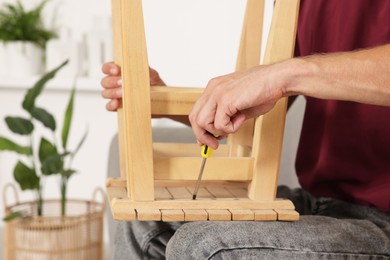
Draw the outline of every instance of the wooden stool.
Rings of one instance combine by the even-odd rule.
[[[222,220],[275,220],[294,221],[299,219],[299,214],[295,211],[292,202],[288,200],[275,198],[279,172],[287,99],[280,100],[272,111],[254,120],[248,120],[238,133],[230,136],[226,145],[222,145],[208,160],[199,191],[197,200],[192,200],[192,194],[201,164],[200,147],[196,144],[170,143],[152,143],[151,115],[188,115],[203,89],[196,88],[150,87],[148,65],[142,9],[142,0],[112,0],[115,55],[115,62],[122,67],[123,95],[122,108],[118,110],[121,179],[107,179],[107,191],[114,218],[118,220],[146,220],[179,221]],[[273,16],[263,64],[269,64],[293,57],[299,4],[299,0],[278,1],[275,3]],[[264,0],[248,0],[242,33],[236,69],[243,70],[259,64],[264,6]]]

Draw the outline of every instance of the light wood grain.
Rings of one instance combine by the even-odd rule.
[[[253,179],[249,191],[249,197],[254,200],[271,200],[275,198],[280,165],[283,137],[287,104],[287,99],[281,99],[271,111],[262,117],[262,119],[257,119],[255,125],[255,138],[252,153],[255,159],[253,174]],[[299,0],[291,0],[289,1],[276,1],[264,59],[264,64],[269,64],[293,57],[294,48],[299,7]]]
[[[199,187],[198,190],[197,195],[197,199],[214,198],[216,198],[208,191],[209,190],[203,187]],[[193,186],[187,187],[187,191],[188,189],[193,195],[195,188],[195,182]]]
[[[216,198],[233,198],[236,197],[225,188],[223,187],[207,187],[207,190]]]
[[[253,221],[255,218],[254,212],[251,210],[240,210],[230,209],[229,211],[231,212],[232,216],[232,220],[235,221]]]
[[[203,175],[202,180],[224,180],[243,181],[252,179],[253,159],[251,158],[243,158],[237,157],[233,158],[225,157],[212,157],[207,159],[207,160]],[[199,156],[197,157],[174,157],[170,158],[164,157],[154,157],[154,175],[156,180],[163,180],[167,179],[176,180],[193,180],[197,179],[203,158]]]
[[[123,129],[125,133],[124,144],[125,165],[130,196],[134,201],[154,201],[153,172],[152,139],[150,91],[149,74],[142,8],[142,0],[122,0],[120,13],[114,15],[120,15],[122,23],[121,29],[122,43],[122,79],[124,123],[119,127]]]
[[[236,71],[247,69],[260,64],[260,57],[262,36],[264,9],[264,0],[247,0],[246,9],[244,19],[241,35],[240,45],[236,65]],[[239,156],[240,154],[239,145],[243,145],[252,146],[253,136],[254,120],[252,119],[246,121],[238,132],[233,135],[230,135],[228,141],[230,145],[230,156]]]
[[[194,143],[195,144],[189,143],[158,143],[154,142],[153,145],[153,149],[154,157],[194,157],[199,158],[201,154],[201,149],[199,145]],[[228,157],[228,153],[229,149],[227,145],[221,144],[218,149],[213,152],[213,157]]]
[[[121,35],[122,24],[120,12],[121,8],[121,0],[112,0],[112,17],[114,45],[114,62],[121,67],[123,63],[122,57],[122,33]],[[122,178],[126,178],[125,155],[125,145],[124,147],[125,139],[125,133],[122,127],[124,124],[124,114],[121,102],[117,111],[118,125],[118,135],[119,157],[119,161],[120,175]]]
[[[134,209],[135,208],[129,207],[126,205],[126,201],[130,201],[127,197],[127,192],[125,188],[115,187],[108,187],[107,190],[108,197],[111,208],[112,214],[114,219],[119,220],[136,220],[136,213]]]
[[[155,196],[156,200],[160,200],[173,199],[172,195],[171,194],[167,189],[166,187],[155,187]]]
[[[225,187],[244,188],[248,186],[249,182],[247,181],[235,181],[215,180],[217,181],[209,180],[205,180],[200,183],[200,187]],[[196,180],[155,180],[155,187],[193,187],[195,186]],[[189,188],[190,192],[193,189]]]
[[[252,210],[254,213],[255,217],[255,221],[276,221],[277,219],[277,213],[273,210],[269,210],[263,209],[265,210]]]
[[[210,209],[206,210],[208,214],[208,217],[210,221],[228,221],[232,220],[232,215],[230,211],[225,209]]]
[[[251,122],[247,122],[240,132],[229,138],[228,145],[221,145],[213,157],[208,159],[196,201],[192,199],[192,192],[201,166],[200,147],[196,144],[152,144],[151,114],[164,115],[186,115],[191,111],[192,107],[204,90],[197,88],[165,87],[150,87],[146,45],[142,9],[142,0],[112,0],[114,34],[115,60],[122,68],[123,92],[123,105],[118,114],[121,169],[121,179],[109,179],[106,184],[109,199],[115,220],[157,220],[168,221],[243,220],[253,221],[270,220],[294,221],[300,219],[290,200],[275,199],[276,187],[279,170],[286,106],[286,100],[281,100],[270,113]],[[299,0],[276,1],[275,9],[265,55],[264,63],[268,64],[292,57],[294,48]],[[237,61],[236,70],[246,69],[259,64],[264,4],[264,0],[248,0]]]
[[[167,87],[151,87],[151,113],[154,115],[188,115],[191,111],[193,106],[204,90],[201,88],[189,88]]]
[[[275,209],[275,211],[277,214],[277,219],[280,221],[298,221],[299,219],[299,213],[296,211],[292,209],[286,210],[288,209]]]
[[[115,202],[115,198],[112,203],[112,207],[128,208],[139,209],[294,209],[294,205],[288,200],[262,201],[255,202],[251,200],[247,199],[243,199],[239,200],[235,199],[198,199],[194,200],[190,199],[174,200],[161,200],[148,202],[144,202],[125,200],[124,199],[116,201]]]
[[[190,210],[183,210],[185,215],[185,221],[207,221],[208,219],[208,214],[206,210],[196,210],[192,209]]]
[[[236,187],[238,188],[231,187],[227,187],[228,191],[232,194],[233,194],[234,197],[239,198],[248,198],[248,190],[246,188],[242,188]]]
[[[161,210],[162,214],[162,221],[169,222],[184,221],[185,219],[184,215],[184,211],[180,209],[176,210],[170,209],[168,210]]]
[[[127,183],[127,180],[124,178],[108,178],[106,181],[106,187],[126,187]]]
[[[162,217],[162,214],[160,210],[156,209],[138,209],[136,210],[137,216],[137,220],[142,221],[161,221]]]
[[[171,188],[167,188],[169,192],[175,200],[176,199],[190,199],[192,198],[192,194],[184,187],[169,187]]]

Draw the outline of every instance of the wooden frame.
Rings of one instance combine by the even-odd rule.
[[[120,220],[151,220],[174,221],[223,220],[298,220],[299,216],[291,201],[275,198],[281,154],[287,99],[280,100],[272,111],[261,117],[247,122],[238,133],[229,137],[228,144],[220,147],[213,157],[209,158],[197,200],[192,200],[191,193],[201,164],[200,149],[197,145],[176,143],[172,144],[152,143],[151,115],[187,115],[203,90],[194,88],[150,87],[146,45],[142,9],[142,0],[112,0],[115,60],[122,68],[123,94],[122,108],[118,111],[121,179],[107,179],[107,189],[111,207],[114,218]],[[263,64],[269,64],[293,57],[299,4],[299,0],[280,1],[275,2],[274,11]],[[244,21],[236,69],[240,70],[259,65],[263,20],[264,0],[248,0]]]

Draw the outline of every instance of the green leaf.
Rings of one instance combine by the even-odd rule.
[[[61,173],[61,175],[66,177],[69,178],[74,174],[76,173],[76,170],[69,169],[67,170],[63,170]]]
[[[9,215],[4,217],[3,220],[3,221],[7,221],[5,222],[13,220],[17,218],[21,218],[24,217],[24,213],[21,211],[16,211],[9,214]]]
[[[51,30],[47,30],[44,25],[42,18],[42,11],[45,5],[49,1],[43,0],[38,6],[31,10],[26,11],[20,1],[18,1],[14,4],[4,4],[2,9],[0,11],[0,40],[4,42],[18,41],[31,42],[44,49],[47,41],[57,36],[55,32]]]
[[[57,154],[58,155],[52,155],[47,158],[41,163],[41,168],[43,176],[44,175],[49,175],[61,173],[63,170],[63,165],[64,165],[62,156]]]
[[[27,147],[19,145],[8,139],[3,137],[0,137],[0,151],[12,151],[20,154],[27,155],[32,155],[32,151],[31,147]]]
[[[73,114],[74,99],[75,93],[75,88],[73,88],[71,92],[67,107],[65,112],[63,125],[62,132],[62,145],[65,150],[66,150],[69,133],[70,128]]]
[[[41,164],[42,174],[47,175],[59,173],[63,168],[63,156],[59,155],[55,146],[47,140],[44,138],[42,138],[40,143],[39,150],[39,157]]]
[[[41,162],[43,162],[51,156],[54,155],[58,155],[58,153],[56,147],[46,139],[45,138],[41,138],[41,140],[39,148],[39,158]]]
[[[48,128],[54,132],[56,128],[56,122],[54,116],[47,111],[41,108],[34,107],[31,112],[32,117],[41,122],[44,126]]]
[[[35,84],[32,88],[29,89],[23,101],[22,106],[25,110],[31,113],[33,109],[35,106],[35,101],[36,99],[40,94],[45,86],[46,83],[55,76],[58,71],[68,63],[68,60],[64,62],[56,68],[42,76]]]
[[[9,116],[5,118],[6,123],[9,129],[14,133],[22,135],[27,135],[31,134],[34,128],[34,127],[31,121],[27,119],[19,117],[11,117]]]
[[[14,170],[14,177],[20,186],[21,190],[26,190],[30,189],[30,190],[39,188],[39,182],[40,182],[39,178],[36,173],[35,170],[28,167],[26,165],[19,161],[15,167]]]

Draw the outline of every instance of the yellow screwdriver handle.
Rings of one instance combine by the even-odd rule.
[[[203,145],[201,151],[201,156],[204,158],[208,158],[212,156],[214,150],[207,146],[208,145]],[[217,138],[218,136],[219,135],[215,135],[213,136]]]
[[[213,149],[209,148],[207,145],[203,145],[201,151],[201,155],[203,158],[207,158],[211,157],[213,153]]]

